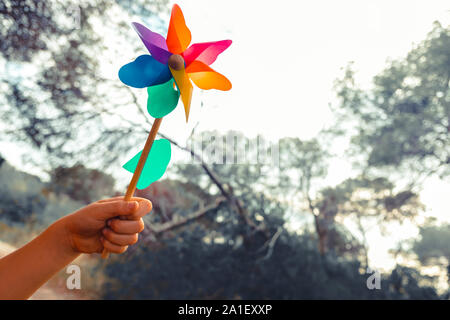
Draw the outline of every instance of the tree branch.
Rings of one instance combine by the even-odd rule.
[[[264,244],[262,248],[266,247],[267,245],[268,249],[268,250],[266,254],[263,258],[259,259],[259,261],[263,261],[268,259],[272,256],[275,244],[276,244],[276,242],[283,231],[283,229],[282,227],[278,227],[277,231],[274,234],[271,239]]]
[[[152,233],[156,234],[160,234],[165,232],[171,230],[178,228],[202,217],[208,212],[215,209],[223,202],[227,200],[221,196],[220,198],[216,199],[215,203],[200,209],[186,217],[167,222],[160,225],[156,227],[150,227]]]

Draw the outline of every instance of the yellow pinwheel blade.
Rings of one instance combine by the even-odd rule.
[[[184,105],[186,117],[186,122],[188,122],[191,101],[192,97],[193,87],[187,74],[184,67],[184,65],[182,69],[178,70],[173,69],[169,65],[169,67],[174,79],[181,96],[182,101]]]
[[[186,25],[184,17],[180,7],[175,3],[172,9],[166,41],[167,46],[169,51],[174,54],[180,54],[186,50],[189,45],[191,41],[191,33]]]
[[[198,87],[205,90],[214,89],[226,91],[230,90],[232,86],[231,82],[227,78],[221,74],[215,71],[204,63],[199,61],[194,61],[185,69],[189,77]]]

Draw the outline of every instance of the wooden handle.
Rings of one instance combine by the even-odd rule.
[[[157,118],[153,123],[152,127],[149,134],[143,150],[131,180],[123,200],[127,201],[131,200],[134,193],[140,176],[156,136],[162,121],[162,118]],[[102,253],[102,259],[108,259],[109,253],[105,248]]]

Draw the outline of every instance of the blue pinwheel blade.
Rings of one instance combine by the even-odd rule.
[[[140,55],[136,60],[121,67],[119,71],[119,79],[126,85],[136,88],[143,88],[164,83],[171,79],[172,76],[167,64],[163,64],[158,61],[149,55]]]

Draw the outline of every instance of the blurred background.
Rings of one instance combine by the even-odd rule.
[[[450,261],[450,6],[448,1],[329,1],[183,1],[179,2],[193,36],[192,43],[229,39],[234,42],[211,67],[227,76],[234,85],[230,92],[195,90],[189,124],[185,125],[184,110],[179,106],[162,124],[159,135],[172,141],[172,161],[162,179],[136,194],[151,200],[154,206],[139,242],[122,255],[103,260],[97,255],[80,257],[76,262],[82,269],[82,290],[65,289],[67,275],[63,269],[34,298],[76,299],[449,299]],[[173,1],[124,0],[38,1],[0,0],[0,256],[28,242],[58,218],[99,199],[124,194],[131,175],[120,167],[142,148],[153,120],[146,112],[146,90],[126,87],[116,77],[119,68],[147,51],[129,23],[136,21],[165,36]],[[271,161],[245,157],[239,159],[239,153],[264,140],[262,151],[276,152]],[[223,161],[230,150],[226,139],[233,139],[239,161]],[[368,277],[380,274],[381,289],[369,289]],[[214,150],[214,157],[203,157],[204,150]]]

